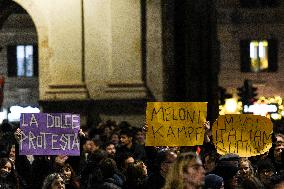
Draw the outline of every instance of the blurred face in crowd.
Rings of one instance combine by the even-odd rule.
[[[196,188],[198,188],[204,185],[205,181],[205,171],[204,169],[201,161],[200,158],[196,158],[198,159],[192,159],[194,160],[190,161],[186,170],[183,175],[183,178],[186,184],[186,185],[193,186]]]
[[[65,182],[69,182],[71,178],[72,174],[71,169],[68,167],[64,167],[63,172]]]
[[[7,162],[6,163],[1,169],[1,171],[3,171],[7,173],[10,173],[12,169],[12,165],[9,161]]]
[[[144,145],[145,143],[145,133],[141,131],[138,131],[136,134],[136,138],[139,144]]]
[[[51,185],[51,189],[65,189],[65,187],[64,180],[60,177],[58,177],[54,179]]]
[[[276,135],[276,143],[280,143],[284,144],[284,138],[282,136],[278,135]]]
[[[239,172],[240,170],[240,175],[245,178],[247,178],[252,174],[249,162],[247,161],[241,161],[240,164],[240,168]]]
[[[272,170],[268,169],[262,169],[264,170],[259,171],[259,178],[262,183],[266,186],[267,186],[269,185],[271,181],[271,177],[273,176],[274,172]]]
[[[120,140],[119,137],[119,135],[115,133],[111,135],[111,142],[114,144],[118,144]]]
[[[135,161],[133,157],[129,157],[125,160],[126,164],[134,163]]]
[[[274,157],[276,161],[281,161],[281,154],[284,149],[284,145],[277,145],[274,150]]]
[[[91,150],[95,147],[95,143],[91,140],[87,140],[83,146],[83,149],[85,153],[89,153],[93,151]]]
[[[104,130],[104,134],[109,140],[109,138],[111,135],[112,130],[111,129],[110,127],[105,127]]]
[[[130,137],[126,135],[124,135],[124,134],[120,136],[120,139],[121,145],[126,146],[133,144],[132,143],[132,137]]]
[[[112,144],[111,144],[107,146],[105,150],[106,150],[107,154],[113,157],[115,156],[116,150],[114,145]]]
[[[14,162],[16,158],[15,153],[15,145],[13,145],[10,150],[9,157],[10,160]]]
[[[133,157],[128,157],[125,161],[124,165],[125,171],[127,169],[128,165],[134,163],[135,161]]]
[[[210,157],[210,155],[207,155],[204,160],[204,166],[206,173],[213,171],[216,165],[215,162],[214,158]]]
[[[147,171],[147,167],[144,163],[143,161],[137,161],[133,163],[135,164],[135,166],[139,167],[142,171],[143,169],[143,176],[147,176],[148,172]]]

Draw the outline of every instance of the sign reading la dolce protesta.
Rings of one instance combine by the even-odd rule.
[[[62,113],[25,113],[21,114],[20,123],[20,127],[23,132],[20,142],[20,155],[67,155],[80,156],[80,147],[79,138],[78,134],[80,129],[80,117],[78,114]]]

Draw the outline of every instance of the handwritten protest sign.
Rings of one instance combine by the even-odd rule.
[[[78,134],[80,127],[80,116],[76,114],[58,113],[49,114],[45,113],[25,113],[21,114],[20,123],[20,127],[23,132],[20,141],[20,155],[69,155],[80,156],[80,147]]]
[[[220,116],[213,125],[212,128],[213,142],[219,154],[223,155],[227,153],[233,153],[237,154],[242,157],[248,157],[262,154],[266,152],[271,148],[272,144],[272,140],[271,135],[273,131],[273,127],[272,123],[268,118],[257,115],[245,114],[230,114]]]
[[[146,146],[189,146],[202,145],[204,138],[204,131],[203,124],[206,120],[207,110],[207,102],[148,102],[147,105],[146,116],[146,120],[148,127],[146,135]]]

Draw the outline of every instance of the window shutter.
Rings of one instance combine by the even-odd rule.
[[[240,56],[241,64],[241,72],[248,72],[252,71],[250,69],[250,41],[248,40],[241,40],[240,43],[240,54],[241,58]]]
[[[278,53],[278,41],[274,39],[269,39],[268,42],[268,58],[269,68],[269,72],[276,72],[278,69],[278,62],[277,64],[278,57],[277,59]]]
[[[7,64],[8,70],[8,77],[13,77],[17,76],[17,63],[16,46],[14,45],[10,45],[12,46],[7,46],[7,54],[8,66]]]
[[[34,77],[38,77],[38,45],[36,44],[34,45],[33,46],[33,63]]]

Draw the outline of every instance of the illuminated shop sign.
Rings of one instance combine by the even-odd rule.
[[[277,113],[278,109],[278,105],[276,104],[255,104],[251,105],[245,105],[244,108],[244,113],[252,113],[258,115],[266,115],[268,113]]]

